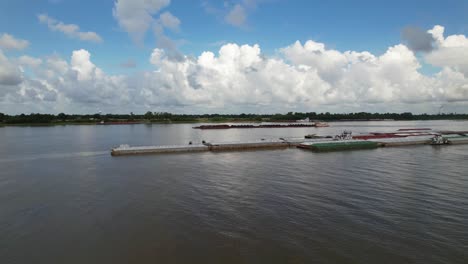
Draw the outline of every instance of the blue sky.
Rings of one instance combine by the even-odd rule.
[[[189,1],[150,0],[155,4],[166,1],[157,11],[148,11],[153,17],[145,36],[141,42],[136,41],[132,34],[113,11],[117,5],[115,0],[90,1],[85,0],[18,0],[0,2],[0,34],[8,34],[17,39],[29,41],[26,48],[3,50],[9,60],[26,55],[31,57],[44,59],[51,56],[56,56],[68,61],[74,51],[84,49],[90,54],[92,63],[109,75],[137,75],[155,68],[149,58],[156,47],[169,54],[168,48],[158,42],[163,36],[175,45],[173,52],[192,58],[198,57],[205,51],[217,52],[224,45],[229,43],[253,45],[258,44],[261,50],[261,55],[273,58],[281,56],[281,49],[290,46],[298,40],[303,44],[308,40],[326,44],[326,49],[342,52],[349,51],[361,52],[366,51],[376,56],[382,56],[391,47],[405,42],[401,37],[402,29],[411,26],[426,31],[437,25],[444,26],[444,36],[457,35],[468,35],[468,1],[462,0],[435,1],[431,0],[399,1],[380,1],[360,0],[356,1],[334,0],[325,1],[275,0],[241,0],[233,1],[197,0]],[[53,30],[46,22],[40,23],[38,17],[41,13],[53,21],[66,25],[73,24],[79,27],[80,32],[94,32],[102,41],[90,41],[70,36],[58,30]],[[445,66],[438,63],[430,63],[425,59],[428,54],[414,51],[414,55],[422,66],[418,71],[428,76],[436,74]],[[165,11],[180,22],[172,28],[164,26],[162,35],[154,33],[153,25]],[[238,6],[242,10],[231,22],[228,16]]]
[[[258,6],[248,13],[247,24],[243,27],[236,27],[228,24],[219,16],[206,12],[205,7],[207,2],[210,6],[223,9],[224,1],[180,1],[174,0],[164,10],[169,11],[181,20],[180,32],[170,34],[175,39],[180,40],[179,48],[183,53],[197,56],[204,50],[216,51],[219,47],[218,43],[231,42],[242,44],[260,44],[264,53],[273,54],[277,48],[286,46],[297,40],[303,41],[311,39],[325,43],[330,47],[343,51],[347,50],[368,51],[379,54],[385,52],[387,47],[401,42],[400,33],[405,26],[411,25],[429,28],[436,24],[445,25],[447,34],[466,34],[468,30],[468,1],[436,1],[432,0],[400,1],[383,1],[361,0],[356,1],[336,0],[323,1],[285,0],[270,0],[258,1]],[[117,66],[128,59],[134,59],[140,67],[149,67],[147,60],[148,55],[155,46],[154,36],[148,32],[143,47],[135,45],[126,33],[120,28],[112,14],[113,0],[92,1],[86,0],[18,0],[14,1],[1,1],[0,6],[0,32],[7,32],[28,40],[33,44],[25,52],[34,56],[55,53],[67,56],[74,50],[83,48],[93,53],[93,59],[100,67],[113,72],[122,70]],[[103,43],[96,44],[71,39],[57,32],[51,32],[45,25],[38,23],[37,15],[44,13],[67,24],[78,24],[82,30],[97,32],[104,39]],[[238,1],[226,1],[234,4]]]

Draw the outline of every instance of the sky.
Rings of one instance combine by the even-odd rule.
[[[0,2],[0,112],[11,114],[39,112],[44,113],[143,113],[147,111],[181,113],[253,113],[316,112],[396,112],[437,113],[442,105],[444,112],[468,113],[468,0],[424,1],[330,0],[326,1],[286,0],[100,0],[9,0]]]

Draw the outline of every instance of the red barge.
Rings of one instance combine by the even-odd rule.
[[[310,123],[306,124],[302,123],[299,123],[295,124],[268,124],[252,125],[248,124],[232,125],[223,124],[219,125],[203,125],[195,127],[192,128],[196,129],[233,129],[254,128],[297,128],[312,127],[316,127],[316,123]]]

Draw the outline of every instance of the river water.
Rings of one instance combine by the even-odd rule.
[[[424,127],[436,129],[468,130],[468,122],[444,121],[425,122],[337,122],[326,128],[305,128],[198,130],[192,129],[193,124],[159,125],[73,126],[38,127],[0,127],[0,263],[468,263],[468,145],[401,147],[339,152],[315,153],[300,149],[110,157],[109,148],[123,144],[137,145],[184,144],[190,141],[231,141],[266,138],[299,137],[312,133],[334,135],[346,129],[355,133],[370,131],[393,131],[399,128]]]

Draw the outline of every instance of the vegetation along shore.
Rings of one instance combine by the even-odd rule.
[[[447,113],[439,114],[413,114],[408,112],[402,113],[368,113],[364,112],[354,113],[331,113],[301,112],[291,112],[284,114],[175,114],[164,112],[148,112],[144,114],[72,114],[61,113],[56,115],[52,114],[43,114],[35,113],[27,114],[11,115],[0,113],[0,125],[66,125],[79,124],[88,125],[111,124],[159,123],[191,123],[204,122],[208,123],[235,122],[293,122],[308,118],[314,121],[355,121],[404,120],[468,120],[468,114]]]

